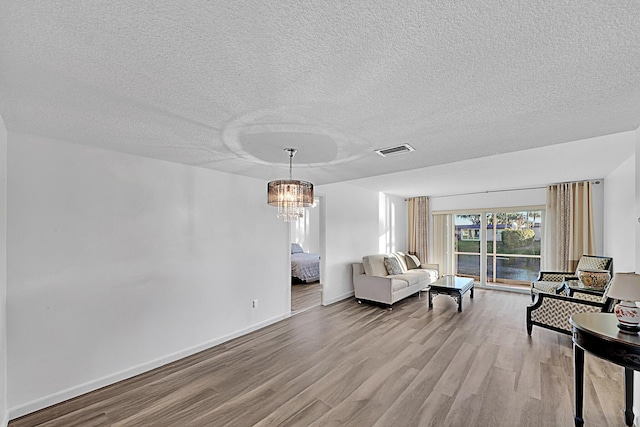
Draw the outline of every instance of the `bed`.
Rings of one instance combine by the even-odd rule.
[[[320,262],[320,258],[319,254],[305,253],[300,245],[295,243],[291,245],[291,271],[292,281],[300,281],[306,283],[310,283],[318,281],[320,278],[320,271],[319,266]]]

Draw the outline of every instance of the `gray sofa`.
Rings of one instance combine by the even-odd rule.
[[[439,266],[435,264],[428,264],[422,263],[418,266],[412,261],[407,262],[409,256],[401,252],[396,252],[388,254],[364,255],[362,263],[352,263],[355,297],[359,300],[365,300],[390,305],[404,298],[422,290],[439,278]],[[389,274],[385,265],[385,258],[396,258],[402,270],[400,274]]]

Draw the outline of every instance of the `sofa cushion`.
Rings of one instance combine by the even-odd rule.
[[[392,282],[391,288],[392,292],[395,292],[404,289],[411,285],[405,280],[401,279],[393,279]]]
[[[385,257],[384,260],[384,264],[387,271],[389,275],[398,275],[403,273],[403,272],[398,261],[395,257]]]
[[[437,270],[429,269],[411,269],[413,270],[408,270],[406,274],[409,275],[413,274],[418,276],[422,278],[421,280],[428,280],[430,283],[438,279],[438,274],[439,274]]]
[[[383,254],[377,254],[375,255],[370,255],[362,257],[365,274],[369,276],[377,276],[384,277],[388,275],[387,271],[384,265],[384,258],[387,256]]]
[[[390,275],[386,277],[393,279],[394,282],[398,280],[401,280],[406,282],[407,286],[411,286],[417,284],[418,282],[425,281],[426,277],[425,275],[412,274],[404,273],[405,274]]]
[[[406,262],[408,270],[419,268],[421,264],[420,261],[417,256],[409,254],[408,253],[405,257]]]

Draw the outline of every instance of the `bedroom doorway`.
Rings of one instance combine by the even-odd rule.
[[[305,216],[296,222],[291,223],[290,237],[291,243],[291,314],[293,315],[321,305],[322,301],[321,264],[322,242],[320,229],[321,197],[315,197],[314,206],[309,208],[305,208]]]

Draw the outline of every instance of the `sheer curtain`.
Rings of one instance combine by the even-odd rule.
[[[417,256],[421,262],[429,262],[429,197],[416,197],[408,199],[408,252]]]
[[[545,227],[545,244],[543,262],[543,269],[555,271],[574,271],[580,258],[584,254],[595,255],[595,244],[592,201],[592,184],[588,182],[573,182],[550,185],[547,188],[547,193]]]
[[[439,271],[440,275],[453,274],[452,261],[448,259],[450,233],[448,227],[448,218],[451,216],[447,214],[433,214],[433,249],[432,262],[439,264]]]

